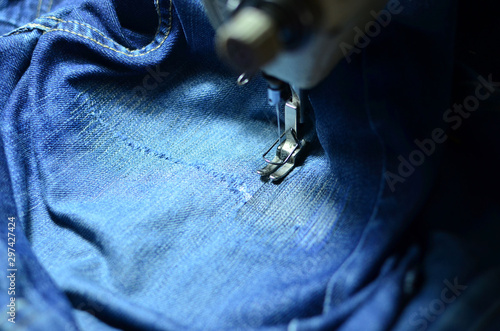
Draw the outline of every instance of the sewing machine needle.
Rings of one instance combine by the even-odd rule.
[[[276,107],[277,124],[278,130],[278,138],[280,145],[281,143],[281,131],[280,116],[280,112],[279,103],[277,103],[275,107]]]

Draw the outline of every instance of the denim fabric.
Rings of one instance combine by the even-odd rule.
[[[235,86],[236,76],[217,59],[213,47],[213,31],[198,1],[65,1],[0,1],[0,71],[0,131],[1,225],[10,217],[16,217],[16,325],[8,322],[2,310],[1,328],[38,330],[182,330],[284,329],[295,330],[416,330],[454,328],[456,322],[469,327],[482,321],[484,312],[493,311],[500,288],[489,285],[498,277],[494,259],[486,253],[480,268],[474,264],[476,256],[452,237],[422,226],[436,212],[421,213],[439,173],[438,161],[442,159],[442,147],[392,190],[385,176],[387,170],[397,174],[401,156],[407,157],[415,148],[414,140],[428,138],[435,127],[447,127],[442,118],[451,98],[455,21],[454,1],[399,2],[403,9],[364,50],[339,64],[324,82],[308,92],[311,143],[305,160],[280,185],[261,181],[254,171],[263,165],[260,156],[277,137],[273,109],[266,104],[266,83],[257,77],[244,87]],[[481,308],[473,312],[459,298],[431,319],[417,314],[441,294],[444,280],[452,282],[457,276],[459,284],[469,284],[464,302],[481,301]],[[1,243],[0,272],[7,270],[7,224],[0,229]],[[7,277],[0,277],[0,303],[3,308],[9,302]],[[494,230],[495,209],[484,221]],[[465,251],[451,259],[450,252]]]

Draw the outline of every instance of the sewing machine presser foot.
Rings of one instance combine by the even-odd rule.
[[[262,155],[267,165],[256,172],[265,179],[269,179],[273,182],[279,182],[289,174],[295,167],[299,158],[303,155],[306,143],[305,139],[299,139],[299,128],[301,120],[300,100],[296,97],[292,97],[285,105],[285,130],[268,150]],[[276,154],[272,160],[270,160],[266,157],[277,144]]]

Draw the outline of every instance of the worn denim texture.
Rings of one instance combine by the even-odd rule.
[[[305,161],[278,185],[261,181],[254,171],[263,165],[260,156],[276,138],[276,124],[266,100],[265,82],[257,77],[243,88],[235,85],[236,76],[218,60],[213,49],[213,31],[198,1],[24,1],[0,1],[0,119],[0,213],[4,225],[8,216],[17,218],[16,241],[16,325],[1,316],[0,329],[57,330],[182,330],[284,329],[295,330],[419,330],[468,329],[479,323],[488,325],[500,291],[498,261],[495,241],[477,240],[497,231],[498,205],[473,221],[482,225],[469,241],[449,232],[441,213],[424,206],[436,180],[440,180],[439,160],[452,158],[438,146],[437,151],[392,191],[383,175],[387,171],[397,173],[399,155],[407,156],[416,148],[412,140],[428,138],[435,127],[446,127],[441,118],[451,99],[456,5],[453,1],[399,2],[403,9],[364,50],[339,64],[326,80],[308,92],[313,138]],[[440,297],[446,280],[453,282],[456,277],[468,290],[430,319],[418,312]],[[7,225],[1,227],[0,263],[2,276],[7,268]],[[0,277],[0,306],[8,304],[6,276]],[[425,227],[436,219],[444,224],[439,228]],[[471,217],[459,224],[470,230]],[[491,98],[484,108],[497,105]]]

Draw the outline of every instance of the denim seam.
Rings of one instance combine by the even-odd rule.
[[[108,130],[112,137],[116,138],[128,147],[145,155],[152,156],[160,160],[168,161],[174,164],[182,165],[200,170],[206,173],[213,178],[229,184],[228,187],[232,187],[233,184],[238,186],[244,183],[245,181],[234,177],[233,175],[226,173],[221,173],[205,167],[201,164],[186,162],[180,159],[172,157],[165,152],[163,153],[156,150],[155,149],[138,144],[132,139],[126,135],[109,128],[108,124],[104,122],[100,116],[94,113],[90,114],[97,120],[97,122]],[[245,199],[242,200],[246,203]]]
[[[41,29],[44,33],[50,31],[51,28],[41,24],[34,23],[30,23],[18,28],[19,30],[15,32],[9,33],[0,37],[5,37],[15,35],[16,35],[32,30],[29,28],[37,29],[35,28]]]
[[[26,24],[24,27],[28,28],[31,27],[39,27],[46,33],[56,31],[60,31],[76,35],[85,39],[91,40],[98,45],[129,57],[137,57],[146,55],[160,48],[166,40],[170,34],[172,26],[172,0],[169,0],[169,19],[168,28],[163,39],[159,42],[157,46],[143,53],[135,54],[130,54],[104,44],[95,39],[70,30],[59,28],[52,28],[41,24],[33,23]],[[159,24],[158,29],[151,43],[139,49],[132,50],[117,43],[108,37],[106,37],[103,33],[87,24],[75,21],[67,21],[51,16],[45,17],[50,19],[65,23],[70,23],[80,25],[90,29],[109,41],[122,47],[129,52],[136,52],[144,49],[153,43],[156,38],[161,32],[161,28],[163,24],[163,18],[159,6],[158,0],[155,0],[155,4],[157,8],[157,12],[159,16]],[[8,35],[15,35],[26,31],[24,29]]]
[[[52,131],[41,138],[44,142],[45,141],[49,139],[56,134],[63,130],[65,124],[70,121],[79,116],[80,115],[73,116],[74,113],[81,107],[86,103],[83,103],[71,111],[72,116],[67,120],[66,120],[60,128]],[[24,214],[25,215],[26,215],[43,204],[43,201],[39,201],[35,203],[32,206],[27,208],[27,212],[25,213],[21,213],[20,216]],[[77,99],[85,93],[87,91],[81,91],[76,98]],[[85,118],[91,115],[90,113],[86,115],[85,115],[84,119]],[[32,139],[38,139],[33,136],[29,137]],[[67,170],[67,166],[65,169],[61,171],[61,173]],[[85,100],[87,101],[91,99],[90,97]],[[37,100],[40,101],[44,99],[44,98]],[[34,105],[33,103],[32,106]]]
[[[83,38],[90,40],[103,47],[124,55],[131,57],[135,57],[142,56],[146,55],[156,50],[161,47],[170,34],[172,25],[172,1],[170,1],[169,10],[169,24],[168,29],[164,37],[158,45],[152,49],[151,49],[144,53],[136,54],[129,54],[106,45],[92,38],[70,30],[56,28],[48,31],[47,32],[57,31],[61,31],[69,33],[74,34]],[[159,9],[158,13],[160,16],[160,21],[162,21],[161,15]],[[157,33],[153,39],[156,39],[156,36],[158,36],[160,29]],[[162,22],[159,26],[161,27]],[[107,39],[112,40],[110,39],[106,37]],[[128,49],[124,47],[125,49],[130,50]],[[113,41],[113,43],[117,43]]]
[[[100,35],[104,38],[107,39],[113,43],[115,43],[115,41],[105,35],[100,31],[97,29],[85,23],[80,22],[76,21],[68,20],[68,21],[52,16],[46,16],[45,18],[51,19],[62,23],[71,23],[80,25],[88,28],[94,31]],[[133,51],[134,50],[124,47],[129,51]]]
[[[113,137],[117,139],[128,148],[163,161],[167,161],[173,163],[197,169],[206,173],[211,177],[220,181],[227,183],[230,190],[237,195],[244,205],[247,201],[240,192],[235,191],[231,189],[234,185],[238,186],[242,185],[245,181],[238,177],[228,173],[222,173],[203,166],[204,165],[190,162],[186,162],[180,159],[173,157],[166,152],[162,152],[150,147],[138,143],[132,138],[118,130],[113,129],[101,116],[100,112],[90,111],[85,117],[89,116],[89,115],[95,118],[97,124],[101,125]],[[82,91],[78,96],[85,96]],[[93,97],[89,97],[85,100],[91,100]]]
[[[85,103],[87,101],[91,100],[92,98],[93,97],[88,97],[83,104],[79,105],[75,109],[71,111],[72,117],[68,119],[65,123],[76,118],[80,116],[80,115],[73,116],[78,109],[82,107]],[[40,139],[45,140],[46,140],[50,138],[57,133],[62,130],[62,127],[58,129],[53,131],[49,134]],[[95,114],[95,112],[89,112],[83,117],[85,118],[89,116],[93,116],[95,118],[99,121],[103,120],[99,117],[100,116]],[[33,207],[29,208],[28,212],[38,207],[43,202],[37,202]],[[77,100],[80,96],[84,95],[85,91],[81,91],[77,97]],[[105,131],[109,132],[113,132],[106,126],[108,125],[104,125],[107,130]],[[68,169],[70,167],[66,167],[65,169],[60,172],[61,173],[62,173]],[[119,136],[115,135],[113,135],[113,137],[117,138],[121,138]],[[81,159],[84,156],[79,156],[77,160]],[[104,133],[100,135],[104,135]],[[32,139],[36,139],[34,138],[32,137]]]

